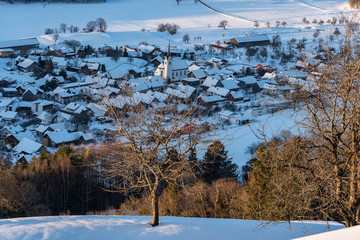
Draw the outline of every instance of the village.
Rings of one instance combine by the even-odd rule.
[[[137,46],[125,46],[94,48],[90,46],[81,46],[77,41],[68,41],[55,45],[42,47],[36,38],[0,42],[0,113],[1,125],[0,129],[1,153],[13,162],[27,163],[44,149],[50,153],[63,144],[96,144],[107,139],[109,132],[115,131],[109,122],[106,111],[101,106],[104,99],[116,101],[120,110],[130,96],[137,99],[131,103],[149,106],[158,106],[167,102],[170,97],[185,103],[190,99],[207,110],[202,120],[214,128],[222,128],[226,125],[242,125],[256,121],[256,117],[291,107],[290,96],[293,84],[306,79],[306,75],[294,68],[279,71],[276,66],[263,65],[259,56],[256,64],[247,62],[239,56],[244,55],[251,58],[251,52],[259,52],[264,57],[264,52],[276,52],[277,37],[271,39],[265,35],[233,37],[227,41],[213,43],[205,48],[210,49],[210,56],[203,45],[191,51],[180,49],[170,43],[163,49],[144,42]],[[304,64],[296,61],[295,55],[290,62],[300,70]],[[117,67],[109,68],[108,62],[116,63]],[[215,121],[206,121],[211,115]]]

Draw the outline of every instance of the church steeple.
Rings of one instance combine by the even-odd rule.
[[[167,58],[171,57],[170,56],[170,40],[168,46]]]

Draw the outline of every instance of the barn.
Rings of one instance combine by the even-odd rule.
[[[12,40],[4,41],[0,41],[0,49],[5,49],[22,50],[27,50],[35,48],[39,48],[39,41],[35,38],[28,38],[24,39]]]
[[[233,38],[225,43],[233,45],[239,48],[243,47],[247,47],[264,46],[270,45],[270,40],[267,35],[253,35],[255,36],[251,36],[239,37]]]

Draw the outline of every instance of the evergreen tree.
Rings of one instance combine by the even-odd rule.
[[[202,162],[201,163],[201,167],[203,172],[202,177],[205,182],[210,183],[217,179],[224,178],[230,178],[237,179],[238,175],[237,171],[238,167],[236,164],[232,163],[231,158],[228,157],[224,145],[218,139],[209,146]]]

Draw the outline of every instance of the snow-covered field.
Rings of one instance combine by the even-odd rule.
[[[154,228],[149,225],[150,217],[126,216],[66,216],[62,217],[46,217],[24,218],[0,220],[0,239],[13,240],[53,240],[57,239],[68,240],[83,240],[102,239],[106,240],[125,239],[133,240],[140,239],[165,239],[180,240],[187,239],[206,240],[233,239],[256,240],[284,240],[297,238],[328,231],[328,225],[320,222],[291,223],[291,230],[288,223],[280,223],[264,229],[258,227],[261,222],[255,221],[224,219],[202,219],[196,218],[164,217],[160,218],[161,225]],[[340,229],[344,227],[331,222],[329,226],[331,230]]]
[[[108,25],[108,32],[103,34],[98,33],[69,35],[67,34],[60,36],[60,40],[66,38],[81,40],[95,45],[106,44],[111,45],[134,44],[145,40],[154,43],[167,44],[168,38],[180,44],[183,34],[188,33],[191,38],[201,36],[201,42],[210,42],[229,37],[254,32],[284,32],[302,36],[306,36],[306,32],[299,32],[299,28],[304,28],[301,18],[306,17],[311,20],[315,18],[326,20],[339,15],[340,11],[349,11],[347,0],[291,0],[263,0],[255,1],[237,0],[203,0],[206,4],[231,16],[219,14],[199,3],[195,4],[193,0],[182,0],[178,6],[175,0],[109,0],[105,3],[87,4],[46,4],[42,3],[26,4],[11,4],[0,2],[1,13],[0,18],[0,41],[42,35],[45,28],[59,28],[60,23],[79,26],[82,30],[86,23],[99,17],[104,18]],[[160,23],[177,23],[180,27],[180,33],[172,36],[166,33],[159,33],[155,31]],[[267,28],[264,23],[270,22],[273,27],[276,21],[286,21],[288,27],[284,29]],[[252,22],[241,20],[235,16],[260,21],[260,29],[255,29]],[[222,30],[217,27],[221,20],[228,20],[228,30]],[[145,32],[140,31],[144,28]]]

